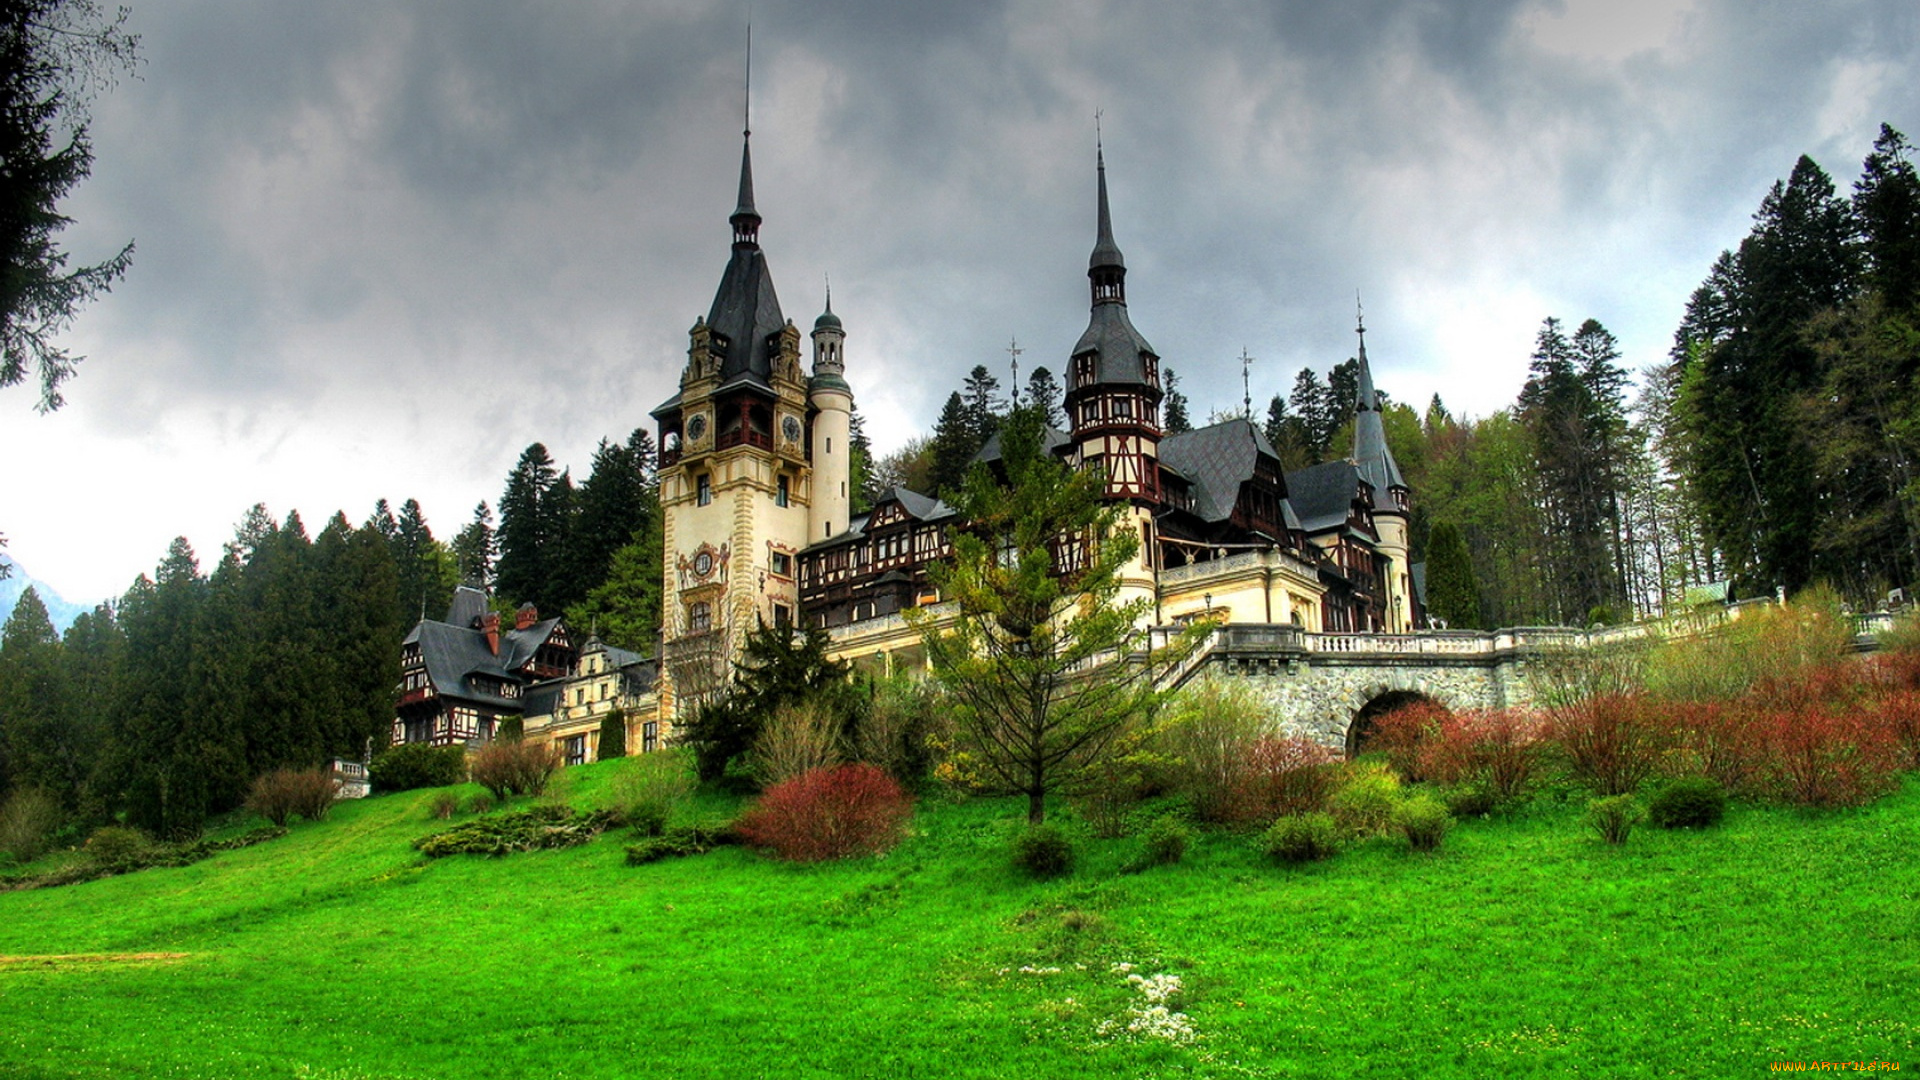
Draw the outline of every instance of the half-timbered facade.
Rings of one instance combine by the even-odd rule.
[[[502,718],[524,714],[529,692],[539,684],[569,676],[576,656],[566,627],[560,618],[541,619],[531,604],[518,610],[512,628],[503,630],[500,615],[490,610],[484,592],[464,586],[457,589],[445,621],[421,620],[403,640],[400,690],[392,733],[393,743],[420,742],[434,745],[477,744],[492,739]]]

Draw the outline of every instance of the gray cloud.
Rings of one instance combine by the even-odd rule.
[[[1201,410],[1238,406],[1240,349],[1254,353],[1257,399],[1286,389],[1300,364],[1324,368],[1350,354],[1353,292],[1364,290],[1383,388],[1483,413],[1512,399],[1539,319],[1598,317],[1621,335],[1633,364],[1658,360],[1685,298],[1720,248],[1737,243],[1764,188],[1809,151],[1847,186],[1881,119],[1920,135],[1915,8],[1899,0],[1807,4],[1614,0],[1176,5],[1118,2],[919,5],[875,2],[785,4],[756,15],[754,141],[764,240],[788,316],[808,327],[829,273],[850,332],[850,377],[883,443],[928,426],[945,395],[976,362],[1004,370],[1009,337],[1057,372],[1086,318],[1085,256],[1092,242],[1092,114],[1103,109],[1117,230],[1128,257],[1135,322],[1179,371]],[[0,454],[31,454],[55,427],[79,455],[77,483],[113,500],[115,455],[168,458],[179,476],[222,474],[229,485],[182,485],[179,523],[205,551],[255,497],[317,515],[416,494],[448,533],[534,438],[580,469],[596,439],[629,431],[673,388],[691,320],[705,311],[725,260],[740,125],[741,5],[685,2],[643,5],[146,5],[134,13],[149,63],[95,108],[96,176],[75,194],[70,244],[82,259],[138,238],[135,270],[75,331],[90,358],[57,425],[10,417],[0,428]],[[22,558],[61,582],[35,545],[68,546],[59,516],[0,498],[0,512]],[[99,551],[130,575],[165,542]]]

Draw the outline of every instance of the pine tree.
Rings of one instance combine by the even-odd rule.
[[[1029,377],[1026,395],[1026,404],[1041,410],[1044,422],[1055,428],[1065,428],[1066,422],[1061,407],[1062,390],[1053,374],[1048,368],[1042,366],[1034,368]],[[1167,380],[1170,398],[1175,384],[1171,370],[1167,370]],[[1169,426],[1172,421],[1170,412]]]
[[[968,457],[977,452],[998,429],[1005,403],[999,396],[999,384],[984,365],[977,365],[968,375],[962,393],[965,423],[973,444]]]
[[[44,789],[72,807],[77,795],[77,778],[64,768],[63,725],[66,691],[62,645],[36,589],[30,585],[17,597],[14,609],[0,629],[0,801],[15,787],[34,787]]]
[[[1172,367],[1163,367],[1165,433],[1171,436],[1192,431],[1188,398],[1179,390],[1180,380]]]
[[[1481,627],[1480,596],[1474,577],[1472,561],[1460,532],[1451,522],[1439,521],[1433,524],[1426,543],[1426,608],[1430,618],[1441,621],[1450,629],[1472,629]]]
[[[578,492],[578,510],[570,530],[564,534],[569,564],[569,576],[582,598],[607,580],[616,552],[634,542],[637,536],[649,528],[657,511],[657,493],[653,479],[653,447],[650,435],[643,429],[636,429],[624,445],[602,439],[595,453],[591,473]]]
[[[57,235],[70,221],[57,207],[76,184],[89,175],[93,158],[86,112],[92,86],[111,82],[119,69],[132,70],[139,36],[125,33],[126,8],[105,23],[97,5],[66,0],[8,0],[0,5],[0,388],[22,383],[32,368],[40,390],[38,408],[47,412],[62,405],[61,387],[81,358],[70,355],[58,342],[81,306],[108,291],[130,265],[133,243],[102,263],[70,269]]]
[[[501,500],[497,535],[498,557],[495,569],[497,593],[511,603],[539,602],[552,579],[557,537],[550,533],[554,515],[547,503],[560,475],[543,444],[536,442],[527,447],[510,473]]]
[[[1920,178],[1911,160],[1911,146],[1902,134],[1884,123],[1853,192],[1852,206],[1861,228],[1866,284],[1880,293],[1884,306],[1891,312],[1906,312],[1920,304]]]
[[[1289,400],[1293,414],[1301,420],[1306,441],[1305,448],[1309,459],[1307,465],[1327,460],[1329,442],[1334,431],[1344,417],[1337,417],[1331,408],[1328,389],[1311,368],[1303,368],[1297,375]]]
[[[366,527],[388,544],[390,558],[396,574],[396,617],[409,626],[422,617],[437,616],[447,609],[454,586],[455,569],[449,552],[434,537],[418,501],[410,498],[403,504],[400,517],[389,534],[377,511]]]
[[[943,498],[959,490],[972,460],[981,445],[976,442],[966,405],[958,392],[951,394],[935,427],[931,446],[932,468],[928,479],[932,489],[928,494]]]
[[[493,587],[494,565],[497,549],[492,510],[484,500],[475,506],[472,519],[456,536],[451,548],[460,583],[486,591]],[[429,612],[430,617],[439,617],[440,612]]]

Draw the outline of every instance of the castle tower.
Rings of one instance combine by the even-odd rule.
[[[809,512],[808,540],[812,543],[838,535],[849,527],[851,502],[851,390],[844,378],[844,331],[840,318],[832,311],[830,288],[824,312],[817,318],[811,335],[813,342],[813,375],[809,382],[809,402],[814,411],[811,438],[812,489]]]
[[[745,131],[737,206],[729,219],[733,237],[730,257],[708,315],[694,323],[679,392],[652,412],[659,425],[661,499],[664,522],[664,561],[662,713],[668,718],[724,689],[746,637],[759,622],[778,627],[798,621],[797,554],[808,540],[812,475],[807,438],[808,386],[801,369],[798,330],[783,316],[757,235],[762,220],[754,203],[749,131]]]
[[[1411,578],[1409,533],[1410,493],[1386,441],[1381,408],[1367,359],[1363,317],[1357,317],[1356,331],[1359,336],[1357,412],[1355,426],[1353,460],[1362,477],[1373,487],[1375,498],[1374,522],[1379,538],[1378,550],[1385,561],[1382,578],[1386,628],[1389,633],[1409,633],[1414,629],[1416,614]]]
[[[1125,295],[1126,262],[1113,237],[1102,147],[1096,146],[1097,238],[1089,260],[1091,309],[1089,325],[1073,349],[1063,403],[1068,419],[1076,465],[1096,465],[1105,471],[1107,498],[1130,502],[1141,553],[1134,566],[1122,572],[1122,599],[1153,594],[1152,561],[1156,544],[1151,516],[1161,497],[1158,456],[1161,391],[1158,354],[1130,322]]]

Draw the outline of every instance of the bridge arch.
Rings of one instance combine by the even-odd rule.
[[[1374,734],[1377,720],[1389,713],[1406,706],[1424,702],[1452,711],[1448,703],[1428,692],[1425,688],[1387,687],[1382,686],[1355,696],[1362,703],[1353,712],[1346,726],[1344,739],[1346,755],[1350,761],[1366,751],[1367,744]]]

